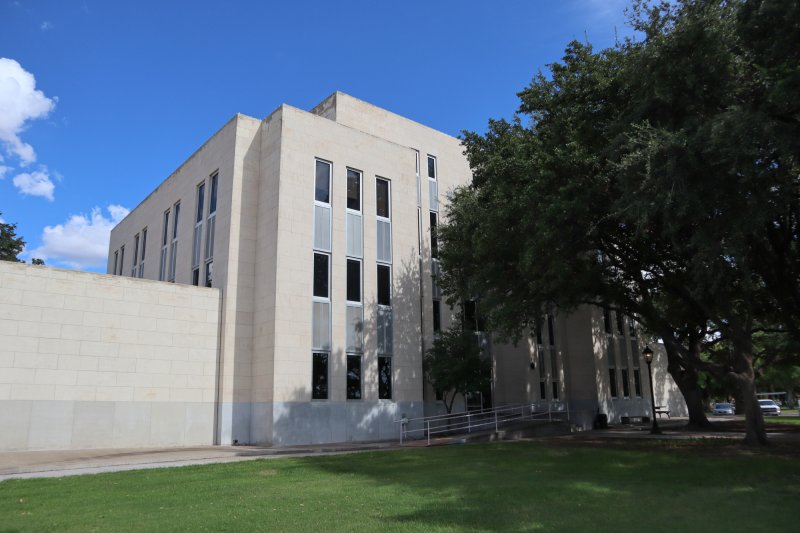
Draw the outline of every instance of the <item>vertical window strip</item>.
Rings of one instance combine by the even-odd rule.
[[[119,270],[117,273],[118,275],[122,275],[125,267],[124,266],[124,261],[125,249],[124,245],[120,247],[120,259]]]
[[[131,271],[131,277],[136,277],[137,273],[138,256],[139,252],[139,247],[140,235],[137,233],[134,237],[134,247],[132,264]]]
[[[169,209],[164,212],[163,219],[161,250],[159,276],[159,280],[163,282],[166,278],[167,270],[167,260],[169,228],[170,212]]]
[[[177,256],[178,236],[180,209],[180,202],[177,202],[174,206],[173,210],[174,214],[173,219],[173,223],[172,240],[170,244],[170,257],[168,281],[173,282],[175,281],[176,273]]]
[[[147,240],[147,226],[141,230],[141,249],[139,265],[138,274],[138,278],[143,278],[145,259]]]

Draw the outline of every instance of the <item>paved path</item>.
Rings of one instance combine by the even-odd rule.
[[[204,446],[184,448],[153,448],[7,452],[0,452],[0,480],[19,478],[52,477],[143,469],[219,463],[292,456],[305,456],[350,453],[373,450],[388,450],[402,448],[397,441],[350,443],[285,447],[227,446]],[[660,427],[666,432],[662,435],[649,435],[650,425],[626,426],[613,426],[607,430],[587,431],[555,438],[636,438],[685,439],[712,438],[742,440],[745,434],[734,431],[718,431],[696,432],[683,429],[686,419],[673,419],[659,422]],[[769,437],[775,441],[786,439],[800,440],[800,432],[786,433],[768,433]],[[431,444],[442,445],[465,442],[464,437],[446,437],[437,439]],[[426,447],[426,440],[405,442],[402,447]]]
[[[352,443],[274,448],[270,447],[240,446],[203,446],[187,448],[90,449],[84,450],[0,452],[0,480],[19,478],[52,477],[142,469],[220,463],[291,456],[303,456],[348,453],[360,451],[400,448],[396,442],[374,442],[370,443]]]

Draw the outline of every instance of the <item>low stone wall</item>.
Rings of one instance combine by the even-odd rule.
[[[220,298],[218,290],[0,261],[0,450],[72,449],[113,447],[209,445],[214,443],[215,405]]]

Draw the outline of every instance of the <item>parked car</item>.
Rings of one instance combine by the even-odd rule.
[[[716,403],[714,407],[713,414],[716,415],[734,415],[734,408],[732,404],[728,403]]]
[[[758,400],[761,411],[766,416],[770,415],[777,416],[781,414],[780,408],[773,400],[769,399],[762,399]]]

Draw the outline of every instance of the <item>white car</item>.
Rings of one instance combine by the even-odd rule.
[[[734,410],[733,405],[729,403],[716,403],[714,407],[713,414],[716,415],[734,415]]]
[[[777,416],[781,414],[780,408],[773,400],[769,399],[762,399],[758,400],[761,411],[766,416],[772,415],[773,416]]]

